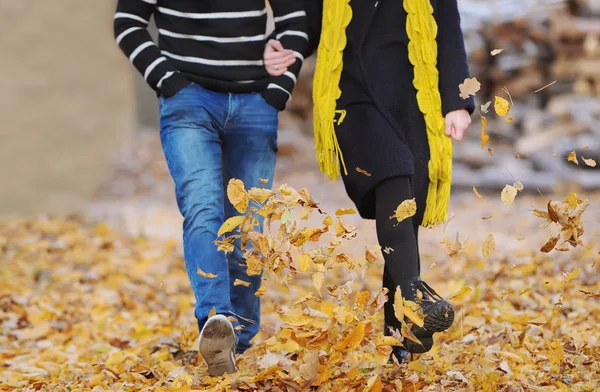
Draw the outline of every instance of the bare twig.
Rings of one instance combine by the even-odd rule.
[[[533,91],[533,93],[537,93],[548,87],[549,87],[556,83],[557,82],[556,80],[547,85],[537,90]]]

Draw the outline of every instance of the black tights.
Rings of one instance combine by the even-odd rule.
[[[410,285],[410,279],[420,275],[420,260],[418,244],[418,231],[422,215],[421,210],[424,206],[424,200],[416,200],[419,212],[415,216],[399,222],[394,218],[390,219],[402,201],[416,197],[411,184],[411,177],[401,176],[388,179],[379,184],[375,189],[376,205],[376,227],[379,244],[384,250],[383,254],[385,261],[383,280],[383,287],[388,288],[388,302],[384,305],[385,325],[386,323],[385,334],[389,335],[388,325],[398,329],[400,325],[393,312],[394,294],[398,285],[400,287],[404,298],[414,300]]]

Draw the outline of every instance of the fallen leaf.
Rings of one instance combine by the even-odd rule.
[[[524,188],[523,184],[519,181],[518,181],[513,184],[513,185],[517,190],[518,191],[520,192],[524,190]]]
[[[481,111],[485,114],[487,114],[489,110],[490,104],[491,106],[491,101],[489,101],[485,104],[482,104],[481,107]]]
[[[491,55],[494,56],[495,56],[499,54],[505,50],[503,49],[495,49],[491,51]]]
[[[311,262],[311,258],[308,254],[303,254],[299,256],[298,257],[299,268],[301,272],[306,272],[310,270]]]
[[[341,340],[337,342],[334,346],[336,350],[343,351],[351,351],[359,347],[363,340],[365,336],[366,326],[363,322],[358,322],[358,324]]]
[[[218,232],[218,236],[222,236],[223,234],[228,233],[232,231],[244,223],[245,217],[243,216],[233,216],[225,221],[223,225],[221,227]]]
[[[269,179],[258,178],[260,179],[258,180],[262,183],[260,184],[267,185],[269,181]]]
[[[414,197],[413,199],[409,199],[402,202],[397,208],[394,215],[389,219],[394,218],[399,222],[404,220],[415,215],[417,207]]]
[[[460,94],[460,98],[467,99],[471,96],[473,96],[479,91],[481,87],[481,83],[474,77],[465,79],[463,83],[459,85]]]
[[[578,278],[581,272],[581,268],[577,268],[566,276],[566,278],[562,281],[560,286],[561,290],[565,288],[568,283],[577,278]]]
[[[336,211],[336,216],[339,216],[356,214],[356,212],[353,208],[341,209],[341,208]]]
[[[365,170],[358,167],[357,166],[356,171],[369,177],[371,176],[371,174]]]
[[[418,313],[422,313],[422,309],[419,305],[412,301],[404,300],[403,298],[403,311],[405,316],[416,325],[423,328],[424,322],[423,316]],[[396,290],[399,291],[399,288]]]
[[[319,294],[321,296],[321,292],[324,281],[324,274],[320,272],[317,272],[312,274],[312,284]]]
[[[497,96],[495,96],[495,100],[494,107],[495,111],[498,116],[503,117],[507,115],[509,113],[510,109],[510,103],[505,99],[501,97]]]
[[[299,367],[300,374],[304,380],[308,381],[312,380],[316,380],[318,377],[318,373],[319,351],[311,351],[306,353],[303,358],[303,363]]]
[[[251,283],[238,279],[236,279],[233,284],[235,286],[239,286],[250,287]]]
[[[512,185],[506,185],[503,190],[501,194],[501,200],[507,205],[512,205],[514,202],[515,198],[517,194],[517,188]]]
[[[492,218],[492,215],[488,215],[486,216],[482,216],[481,219],[483,220],[487,220]]]
[[[495,248],[495,242],[494,238],[492,234],[489,234],[485,241],[483,242],[482,247],[482,255],[487,258],[491,256],[492,253]]]
[[[217,311],[216,312],[216,307],[213,307],[209,313],[207,317],[210,318],[216,315]]]
[[[582,158],[582,159],[586,165],[592,167],[596,167],[596,161],[593,159],[587,159],[583,157]]]
[[[272,190],[263,188],[251,188],[248,192],[249,197],[259,203],[264,203],[274,194]]]
[[[567,160],[576,164],[579,165],[579,163],[577,159],[576,152],[574,151],[572,151],[569,155]]]
[[[486,117],[482,116],[481,117],[482,125],[480,133],[481,145],[482,150],[488,143],[490,138],[488,134],[484,133],[487,126],[487,121]]]
[[[198,267],[197,270],[197,274],[205,278],[216,278],[219,276],[211,273],[207,273],[203,271]]]
[[[529,285],[523,289],[519,295],[522,295],[532,290],[533,286],[533,284],[531,284]]]
[[[227,195],[230,201],[233,205],[236,210],[241,213],[245,213],[248,207],[249,203],[249,196],[242,181],[238,179],[231,179],[228,184],[227,189]]]
[[[378,374],[372,376],[371,377],[368,381],[363,392],[382,392],[383,390],[383,384]]]
[[[514,118],[510,117],[506,119],[506,121],[505,119],[506,123],[510,123],[514,121]]]
[[[394,294],[394,305],[393,303],[394,314],[397,320],[403,322],[404,320],[405,315],[404,310],[403,299],[401,289],[398,285]]]
[[[557,235],[558,236],[552,237],[544,244],[540,250],[543,253],[548,253],[552,251],[556,246],[561,236]]]
[[[453,300],[456,301],[460,300],[464,298],[472,292],[474,290],[470,287],[465,287],[462,287],[460,291],[456,294],[450,297],[449,300]]]
[[[474,185],[473,188],[473,193],[480,199],[484,197],[478,192],[478,191]]]

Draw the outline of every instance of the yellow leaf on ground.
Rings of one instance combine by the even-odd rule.
[[[465,79],[463,83],[459,84],[460,97],[467,100],[470,96],[474,96],[481,88],[481,83],[474,77]]]
[[[236,279],[233,284],[235,286],[239,286],[250,287],[251,283],[238,279]]]
[[[238,179],[231,179],[228,184],[227,189],[227,195],[230,201],[239,213],[245,213],[248,207],[249,201],[249,196],[246,190],[242,181]]]
[[[482,125],[480,133],[481,145],[482,150],[488,143],[490,138],[488,134],[484,133],[487,126],[487,119],[483,116],[481,116]]]
[[[482,254],[485,258],[490,257],[495,248],[495,242],[494,238],[492,234],[489,234],[485,241],[483,242],[482,247]]]
[[[197,270],[197,274],[205,278],[216,278],[219,276],[211,273],[207,273],[203,271],[198,267]]]
[[[517,194],[517,188],[516,188],[512,185],[506,185],[502,191],[501,196],[501,200],[507,205],[512,205],[514,202],[515,198]]]
[[[382,392],[383,390],[383,384],[381,380],[377,374],[371,377],[368,381],[366,386],[364,390],[364,392]]]
[[[304,378],[303,379],[308,381],[312,380],[316,380],[318,377],[318,371],[319,351],[312,351],[305,354],[303,358],[304,363],[299,366],[300,375]]]
[[[418,361],[413,361],[408,363],[408,369],[419,372],[426,372],[426,368],[424,364],[422,362]]]
[[[417,207],[414,197],[413,199],[409,199],[402,202],[397,208],[395,212],[394,216],[390,217],[396,219],[400,222],[406,219],[415,215]]]
[[[244,222],[245,218],[245,216],[233,216],[225,221],[223,225],[221,227],[218,232],[218,236],[220,236],[226,233],[228,233],[232,231],[238,227]]]
[[[497,96],[495,96],[495,100],[494,107],[495,111],[498,116],[503,117],[507,115],[509,113],[510,109],[510,103],[505,99],[501,97]]]

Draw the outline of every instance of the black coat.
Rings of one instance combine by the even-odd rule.
[[[387,178],[407,174],[413,178],[413,189],[421,217],[423,212],[428,183],[427,164],[429,160],[429,150],[424,120],[416,99],[416,91],[412,83],[414,75],[412,66],[408,60],[406,18],[402,0],[351,0],[353,18],[347,30],[348,43],[344,52],[344,68],[340,84],[342,96],[338,102],[338,109],[347,109],[347,117],[336,131],[348,173],[342,176],[348,193],[364,218],[375,218],[374,187]],[[441,94],[443,115],[458,109],[467,109],[471,114],[474,109],[474,99],[463,100],[459,95],[459,84],[469,77],[469,71],[457,4],[457,0],[431,0],[438,27],[438,69],[440,73],[439,89]],[[307,10],[312,51],[316,50],[321,29],[322,9],[322,0],[304,0]],[[371,176],[360,173],[356,168],[366,170]]]

